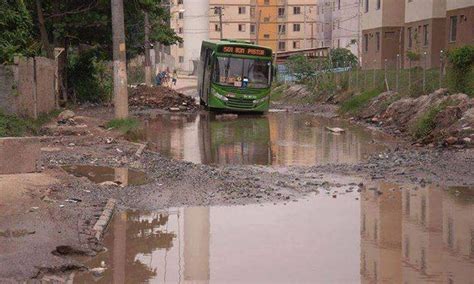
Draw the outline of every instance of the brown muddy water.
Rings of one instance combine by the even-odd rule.
[[[361,192],[339,193],[337,198],[324,194],[310,196],[300,201],[283,204],[249,205],[245,206],[180,208],[157,212],[128,211],[116,215],[105,238],[105,244],[108,250],[85,264],[92,268],[101,266],[101,262],[106,268],[105,273],[99,277],[86,273],[74,274],[74,283],[288,283],[471,283],[474,278],[474,204],[472,189],[462,188],[441,189],[430,187],[401,186],[387,183],[367,185]]]
[[[125,186],[142,185],[148,183],[148,179],[147,175],[143,172],[129,169],[125,168],[114,168],[97,166],[83,165],[72,165],[70,166],[63,166],[62,168],[67,172],[77,177],[86,177],[91,181],[98,184],[106,182],[113,182]]]
[[[383,151],[385,147],[381,142],[387,142],[391,140],[385,135],[362,128],[341,120],[321,118],[306,114],[288,113],[269,113],[263,116],[239,115],[238,119],[223,121],[216,119],[215,114],[205,113],[190,115],[160,115],[145,123],[145,135],[150,147],[154,150],[172,158],[198,163],[220,165],[237,164],[252,165],[250,164],[283,166],[296,165],[307,166],[331,163],[355,163],[364,159],[369,155]],[[326,127],[341,127],[347,131],[340,134],[331,133]]]

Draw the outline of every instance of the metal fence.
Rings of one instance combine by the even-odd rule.
[[[439,63],[439,67],[433,68],[428,68],[430,57],[425,53],[415,59],[404,59],[399,55],[394,59],[386,59],[382,62],[373,61],[372,68],[360,68],[359,66],[348,68],[344,68],[348,65],[344,63],[339,66],[333,66],[332,68],[323,70],[316,70],[314,77],[311,77],[308,83],[315,91],[328,92],[340,90],[357,91],[377,90],[380,91],[394,91],[405,95],[416,96],[424,94],[428,94],[440,88],[448,87],[446,61],[443,53],[441,51]],[[280,67],[277,79],[280,83],[296,82],[296,76],[292,74],[284,67]]]

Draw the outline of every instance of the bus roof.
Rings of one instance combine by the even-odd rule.
[[[272,49],[268,47],[254,44],[250,42],[246,41],[235,40],[229,39],[224,39],[220,40],[216,40],[218,41],[210,40],[203,41],[203,44],[208,45],[213,45],[217,47],[217,46],[222,45],[233,45],[240,46],[257,47],[259,48],[268,50],[272,52]]]

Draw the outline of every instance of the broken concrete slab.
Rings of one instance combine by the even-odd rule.
[[[0,174],[32,173],[37,171],[37,161],[39,160],[41,152],[40,142],[38,138],[30,137],[20,137],[18,138],[0,138]]]

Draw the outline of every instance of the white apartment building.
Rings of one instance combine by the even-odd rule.
[[[333,2],[332,13],[332,48],[347,48],[355,55],[359,57],[360,51],[359,43],[361,38],[360,17],[359,0],[336,0]]]

